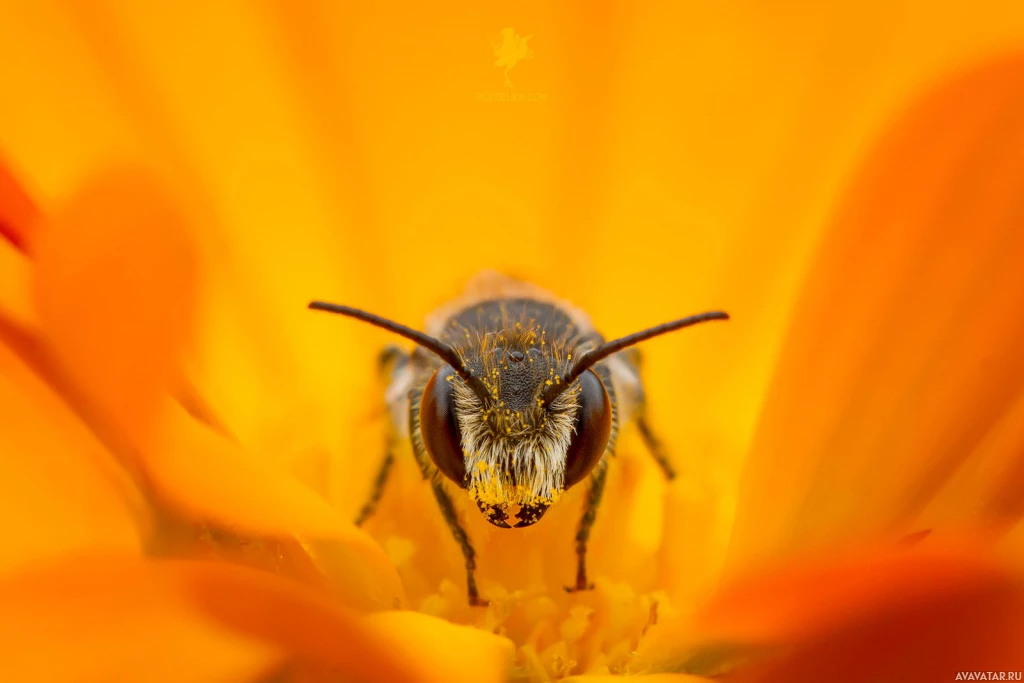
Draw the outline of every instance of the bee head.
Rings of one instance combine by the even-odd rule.
[[[563,382],[571,357],[505,338],[473,359],[474,378],[479,377],[482,391],[475,391],[473,382],[462,379],[450,365],[438,369],[427,384],[420,405],[420,431],[427,451],[442,473],[469,492],[488,521],[499,527],[525,527],[537,522],[564,491],[584,479],[600,462],[609,441],[612,423],[612,408],[608,393],[598,375],[589,369],[567,384]],[[544,400],[545,388],[559,385],[561,390]]]
[[[346,306],[314,301],[308,307],[356,318],[403,336],[439,357],[445,363],[432,374],[424,389],[419,406],[419,430],[425,449],[440,473],[468,491],[490,523],[502,527],[525,527],[536,523],[565,490],[582,481],[601,461],[610,439],[613,408],[606,388],[592,367],[608,356],[647,339],[705,321],[729,318],[724,312],[707,312],[667,323],[587,349],[573,357],[576,347],[553,348],[526,329],[510,335],[483,336],[470,352],[379,316]]]

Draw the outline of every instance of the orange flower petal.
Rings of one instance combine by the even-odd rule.
[[[1024,290],[1024,270],[1019,267],[1024,242],[1019,220],[1024,207],[1024,55],[1017,54],[951,79],[909,108],[868,158],[861,175],[838,212],[800,302],[748,463],[730,553],[733,566],[788,546],[809,546],[837,536],[889,532],[897,536],[920,530],[916,519],[971,456],[1024,389],[1024,316],[1019,292]],[[960,493],[952,496],[962,521],[973,504]],[[1024,443],[1000,451],[1003,458],[1013,457]]]
[[[763,662],[737,672],[736,681],[877,680],[880,674],[895,680],[952,680],[959,670],[1019,670],[1024,664],[1024,653],[1019,646],[1024,640],[1024,585],[974,545],[957,548],[937,548],[930,551],[891,550],[821,558],[772,571],[730,585],[698,616],[695,627],[705,640],[777,648],[778,658],[767,655]]]
[[[129,557],[73,557],[59,563],[40,567],[0,581],[0,655],[4,663],[4,679],[19,682],[72,680],[135,683],[141,681],[154,682],[253,680],[280,659],[280,647],[233,631],[204,613],[204,606],[193,601],[170,580],[170,566]],[[254,601],[260,597],[221,580],[223,600]],[[206,578],[206,568],[197,567],[184,580],[197,581]]]
[[[381,633],[373,621],[343,608],[291,582],[282,580],[265,572],[211,563],[189,562],[166,562],[167,576],[198,606],[221,623],[248,635],[276,644],[296,656],[336,667],[349,677],[362,681],[388,681],[397,680],[424,681],[437,680],[431,664],[418,661]]]
[[[11,172],[0,159],[0,238],[4,238],[17,248],[24,251],[26,247],[28,233],[38,216],[38,211],[36,206],[22,186],[17,182]]]
[[[214,218],[200,239],[208,268],[199,315],[192,381],[245,445],[254,449],[283,431],[338,450],[343,432],[338,421],[358,410],[361,402],[349,382],[373,378],[375,343],[354,343],[374,338],[368,329],[320,318],[306,310],[306,302],[317,297],[345,297],[369,308],[379,304],[390,283],[379,277],[388,239],[350,216],[343,200],[351,188],[344,180],[324,174],[321,161],[348,163],[349,153],[334,155],[310,128],[306,109],[296,100],[295,83],[282,68],[290,59],[275,40],[279,25],[273,16],[243,4],[216,7],[189,1],[162,8],[119,0],[104,8],[74,8],[69,14],[125,104],[125,113],[174,165]]]
[[[680,476],[669,484],[664,501],[666,522],[663,542],[660,549],[658,586],[669,592],[675,605],[686,610],[692,609],[696,601],[702,601],[715,586],[731,528],[734,500],[728,494],[732,492],[729,486],[720,481],[701,481],[696,474]]]
[[[38,320],[32,295],[32,276],[31,263],[25,254],[8,242],[0,241],[0,317],[9,325],[15,325],[22,329],[35,327]]]
[[[0,614],[0,652],[11,680],[193,681],[254,680],[257,674],[279,669],[284,656],[308,672],[334,672],[330,680],[447,682],[464,672],[475,680],[502,680],[510,646],[500,637],[411,613],[365,617],[344,609],[294,583],[261,571],[208,562],[143,560],[129,556],[92,554],[73,556],[0,581],[0,597],[6,609]],[[473,648],[473,653],[456,662],[461,653],[443,648],[458,644]]]
[[[96,179],[75,195],[40,232],[36,250],[38,299],[44,337],[77,385],[94,400],[106,419],[112,419],[136,445],[148,439],[160,397],[175,375],[178,354],[187,337],[193,302],[193,259],[182,217],[154,179],[140,170],[118,170]]]
[[[709,683],[712,679],[684,674],[665,673],[663,674],[654,674],[633,676],[627,675],[591,675],[571,676],[563,679],[564,683],[618,683],[624,680],[634,679],[641,683]]]
[[[0,27],[0,87],[6,105],[0,111],[0,145],[13,166],[18,169],[43,205],[48,207],[50,200],[64,196],[94,169],[112,158],[140,158],[145,155],[132,122],[122,115],[106,74],[67,17],[66,8],[58,3],[43,2],[9,8]],[[48,54],[47,60],[36,59],[38,54]]]
[[[30,561],[78,549],[96,547],[137,551],[140,546],[140,504],[137,492],[125,475],[88,430],[69,410],[58,396],[7,347],[0,343],[0,512],[4,534],[0,550],[0,572]]]
[[[223,562],[267,571],[292,580],[321,593],[328,591],[328,582],[323,572],[315,564],[309,552],[298,539],[288,537],[245,534],[213,523],[176,516],[174,511],[163,507],[159,532],[147,549],[156,557]]]
[[[504,681],[515,648],[512,642],[506,638],[473,627],[457,625],[418,612],[394,611],[369,615],[367,621],[376,634],[394,650],[420,663],[436,674],[437,683]]]
[[[7,167],[0,159],[0,315],[12,322],[25,326],[34,323],[35,312],[30,293],[30,265],[25,252],[28,232],[38,218],[38,212],[35,205]]]
[[[167,404],[160,438],[143,456],[154,485],[172,502],[193,516],[214,521],[253,534],[311,539],[306,548],[332,580],[344,603],[362,609],[390,609],[402,601],[402,587],[396,571],[384,552],[362,531],[332,508],[313,491],[296,480],[291,474],[245,452],[237,445],[190,417],[177,404]]]

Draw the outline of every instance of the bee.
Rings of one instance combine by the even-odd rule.
[[[631,347],[642,341],[706,321],[728,319],[728,314],[718,311],[699,313],[606,342],[583,311],[531,284],[488,271],[471,279],[464,294],[428,316],[424,333],[356,308],[318,301],[311,302],[308,308],[344,315],[380,327],[416,343],[411,354],[390,346],[379,357],[387,385],[386,400],[392,424],[392,447],[397,439],[409,439],[423,478],[429,479],[441,512],[464,556],[469,604],[484,605],[475,582],[475,550],[458,517],[452,495],[469,495],[489,523],[505,529],[533,526],[567,490],[587,480],[589,490],[576,535],[577,577],[569,592],[591,589],[586,570],[587,545],[604,489],[608,460],[614,455],[618,429],[632,420],[667,479],[676,475],[647,421],[637,350]],[[376,510],[394,460],[391,446],[383,459],[371,494],[355,521],[360,525]]]

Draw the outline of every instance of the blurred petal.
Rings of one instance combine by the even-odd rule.
[[[3,542],[0,546],[0,573],[33,560],[84,548],[102,548],[135,551],[140,549],[140,525],[143,521],[138,494],[124,473],[88,430],[40,378],[5,346],[0,335],[0,496],[0,526],[3,530]]]
[[[49,347],[80,389],[87,393],[102,411],[103,418],[113,420],[135,445],[143,443],[149,438],[161,396],[175,376],[180,350],[187,338],[194,296],[194,265],[190,242],[180,214],[156,181],[142,171],[125,169],[96,178],[75,195],[40,232],[36,246],[38,299],[44,334]]]
[[[294,536],[311,539],[307,550],[332,580],[344,603],[362,609],[392,609],[402,597],[402,588],[397,573],[385,554],[369,536],[342,517],[312,490],[302,484],[289,473],[245,452],[236,444],[193,419],[175,404],[167,404],[160,437],[143,457],[155,487],[174,504],[192,516],[213,521],[248,534],[289,538]]]
[[[394,642],[381,634],[372,622],[292,583],[262,572],[215,564],[188,562],[166,562],[166,574],[184,594],[215,619],[235,630],[277,645],[297,656],[336,667],[350,677],[360,681],[431,681],[436,674],[431,668],[395,646]]]
[[[689,611],[714,588],[729,539],[735,504],[731,482],[715,481],[699,481],[700,472],[678,477],[668,485],[664,502],[666,523],[660,558],[658,586],[670,594],[674,603],[681,609]]]
[[[204,605],[187,599],[188,595],[170,579],[197,582],[209,580],[206,568],[196,566],[188,577],[170,577],[171,566],[129,557],[111,556],[73,556],[61,562],[40,567],[0,581],[0,651],[5,679],[19,682],[80,681],[177,683],[181,681],[212,682],[253,680],[279,659],[280,644],[262,642],[251,635],[241,635],[204,613]],[[224,601],[258,600],[264,597],[222,580],[218,586]]]
[[[996,423],[953,478],[938,493],[921,515],[917,525],[924,528],[953,527],[967,522],[998,539],[1024,519],[1024,459],[1020,456],[1024,448],[1024,391],[1016,399],[1013,405],[999,416]]]
[[[626,675],[591,675],[571,676],[564,679],[564,683],[617,683],[623,680],[633,679],[638,683],[709,683],[712,679],[684,674],[664,673],[660,674],[638,675],[634,676]]]
[[[732,566],[786,548],[818,543],[836,536],[890,532],[898,535],[917,531],[917,517],[971,456],[1024,389],[1024,321],[1019,294],[1024,288],[1024,231],[1019,230],[1024,204],[1024,54],[993,61],[944,83],[908,109],[867,159],[862,173],[839,208],[798,307],[748,462],[730,553]],[[971,504],[961,495],[954,496],[963,520]],[[1022,444],[1000,450],[1001,458],[1012,458]]]
[[[296,538],[247,534],[214,523],[199,521],[176,515],[174,511],[164,507],[161,515],[159,532],[148,547],[150,554],[159,557],[224,562],[267,571],[292,580],[321,593],[328,589],[324,574],[314,563],[305,547]]]
[[[762,662],[737,670],[735,681],[877,680],[880,675],[892,680],[953,680],[958,670],[1020,670],[1024,660],[1024,584],[976,545],[964,544],[925,551],[892,551],[851,553],[801,562],[728,585],[697,618],[695,627],[706,642],[744,643],[778,650],[766,654]]]
[[[20,329],[33,328],[37,325],[36,309],[32,294],[32,280],[31,263],[25,253],[17,249],[10,242],[0,241],[0,317],[5,325],[14,326]]]
[[[384,642],[390,641],[392,649],[414,659],[437,676],[431,680],[442,683],[504,681],[515,647],[507,638],[472,627],[452,624],[441,619],[415,612],[395,612],[372,614],[366,620]]]
[[[265,21],[268,10],[244,2],[208,3],[190,1],[161,6],[115,0],[102,6],[76,7],[68,12],[140,127],[159,147],[172,153],[175,167],[185,166],[188,185],[198,184],[215,220],[201,242],[210,271],[197,322],[196,385],[248,448],[287,428],[338,449],[341,433],[336,422],[362,405],[353,392],[344,390],[347,380],[372,377],[373,344],[354,342],[373,339],[367,330],[333,321],[319,322],[304,307],[311,298],[349,297],[370,308],[389,284],[378,277],[383,238],[379,232],[353,221],[343,200],[351,188],[325,171],[322,161],[348,160],[350,150],[328,145],[311,133],[307,113],[295,94],[295,83],[283,64],[292,56],[273,41],[278,23]],[[338,82],[326,89],[341,93]]]
[[[0,597],[6,609],[0,614],[0,652],[11,680],[194,681],[250,681],[286,656],[312,664],[311,670],[334,671],[332,680],[438,682],[450,680],[452,659],[444,656],[423,657],[420,643],[458,642],[476,647],[476,654],[463,669],[486,680],[500,680],[507,647],[500,637],[452,626],[420,615],[363,618],[293,583],[260,571],[207,562],[143,560],[128,556],[92,554],[71,556],[59,562],[37,567],[0,582]]]
[[[784,642],[808,639],[846,624],[854,616],[875,616],[875,612],[900,611],[961,591],[998,585],[1001,590],[1013,587],[1016,582],[1005,568],[980,546],[966,543],[959,547],[950,546],[912,550],[851,548],[839,553],[808,559],[796,559],[784,565],[774,566],[725,586],[695,620],[704,637],[728,637],[750,642]]]
[[[29,231],[35,222],[38,216],[37,208],[25,190],[17,181],[11,171],[0,157],[0,238],[4,238],[15,247],[24,251],[27,245]]]
[[[54,199],[66,196],[96,168],[112,159],[137,158],[138,146],[134,128],[113,103],[105,75],[88,53],[73,24],[66,20],[58,2],[43,0],[29,4],[7,4],[4,9],[4,21],[0,23],[0,90],[4,95],[4,106],[0,108],[0,146],[13,167],[18,169],[41,204],[48,209]]]
[[[37,208],[11,171],[0,158],[0,317],[22,326],[31,326],[35,320],[35,308],[30,289],[31,280],[30,265],[25,252],[29,232],[38,218]]]

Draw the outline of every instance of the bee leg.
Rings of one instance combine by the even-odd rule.
[[[360,510],[355,520],[355,526],[361,526],[376,510],[384,489],[394,461],[394,457],[390,445],[386,450],[385,455],[382,461],[376,477],[369,497]]]
[[[440,483],[434,481],[432,485],[435,496],[445,520],[456,542],[460,545],[465,561],[465,566],[467,574],[467,592],[469,604],[473,606],[488,606],[488,601],[481,599],[479,595],[474,573],[476,569],[475,556],[475,551],[465,531],[459,522],[456,511],[450,496]]]
[[[375,513],[394,462],[393,437],[388,440],[384,456],[382,460],[369,497],[358,513],[355,520],[356,526],[360,526],[371,516]],[[395,372],[401,369],[408,360],[407,356],[398,345],[389,345],[379,352],[377,363],[380,376],[385,382],[389,381]]]
[[[587,544],[591,530],[596,520],[597,510],[602,498],[606,479],[607,467],[601,467],[593,476],[584,512],[581,518],[576,537],[576,551],[578,558],[577,576],[575,586],[566,586],[565,590],[570,593],[580,591],[593,589],[595,584],[587,582],[586,561]]]
[[[637,419],[637,424],[641,437],[650,453],[662,470],[667,480],[675,479],[676,473],[673,467],[665,453],[660,441],[656,438],[647,420],[646,415],[642,414]]]

